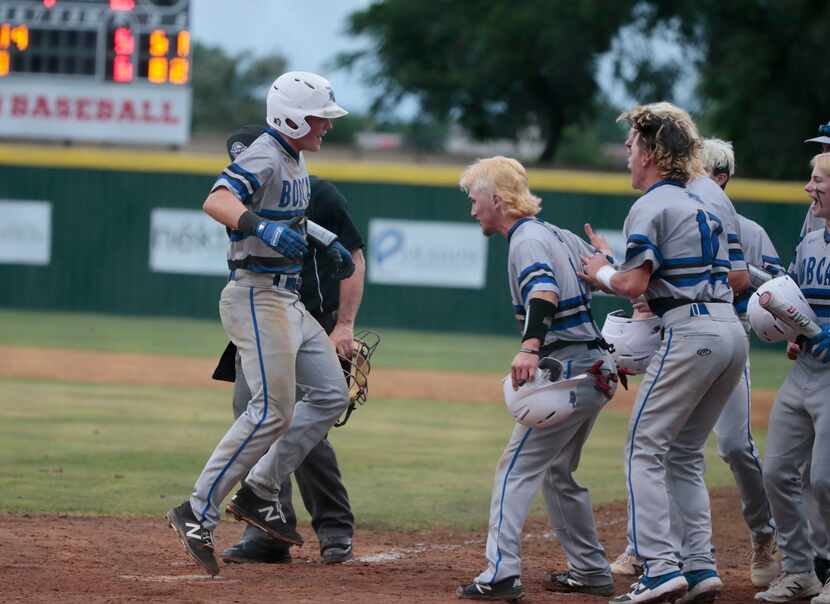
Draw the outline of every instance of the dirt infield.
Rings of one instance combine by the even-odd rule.
[[[261,601],[306,603],[329,602],[385,604],[392,602],[440,603],[457,601],[453,592],[458,584],[471,579],[483,569],[484,530],[473,532],[439,531],[404,533],[356,530],[355,561],[339,566],[323,566],[317,559],[317,544],[310,529],[300,528],[308,542],[296,552],[291,565],[221,565],[220,577],[210,580],[187,558],[174,535],[161,518],[126,519],[105,517],[78,517],[27,515],[0,515],[0,535],[4,536],[0,556],[0,590],[3,602],[59,602],[63,604],[131,602],[170,603],[174,602],[249,603]],[[748,580],[749,534],[739,515],[738,499],[732,488],[714,492],[712,503],[719,568],[726,587],[718,602],[751,603],[755,591]],[[606,601],[600,598],[559,595],[544,591],[540,584],[545,570],[566,568],[561,550],[543,521],[531,521],[526,528],[523,546],[526,602],[569,603]],[[617,555],[624,546],[625,504],[617,503],[598,508],[597,519],[601,539],[609,556]],[[217,531],[218,548],[230,546],[242,529],[224,521]],[[624,590],[632,580],[624,577],[616,581],[618,591]]]
[[[55,380],[94,383],[143,384],[203,388],[228,388],[227,384],[209,379],[215,364],[215,359],[65,349],[0,346],[0,357],[5,361],[0,366],[0,377]],[[387,399],[443,400],[451,402],[485,402],[502,403],[500,375],[433,371],[375,368],[370,379],[370,398]],[[765,427],[775,392],[756,389],[753,393],[752,424],[757,427]],[[621,388],[607,408],[625,412],[631,408],[636,390],[636,386],[627,391]]]
[[[174,534],[161,518],[80,517],[60,515],[0,514],[0,592],[3,602],[59,602],[63,604],[129,602],[249,603],[258,601],[379,603],[400,602],[440,603],[457,601],[454,588],[482,571],[486,527],[474,532],[443,530],[411,532],[376,531],[356,527],[355,560],[343,566],[325,566],[318,561],[316,540],[309,526],[300,528],[308,543],[295,551],[292,565],[222,565],[220,577],[210,580],[184,553]],[[0,377],[97,383],[152,384],[202,388],[225,387],[209,379],[213,360],[74,350],[0,347]],[[499,376],[476,374],[378,369],[372,374],[371,397],[490,402],[501,402]],[[727,587],[718,602],[750,603],[756,590],[748,581],[749,533],[741,518],[739,501],[735,489],[720,489],[711,495],[715,538],[720,570]],[[602,598],[558,595],[542,590],[541,581],[544,571],[565,568],[564,556],[545,522],[535,519],[526,526],[523,549],[526,602],[603,602]],[[624,546],[626,523],[625,503],[617,502],[597,508],[599,534],[609,556],[616,556]],[[765,425],[774,392],[754,392],[753,424]],[[224,521],[217,532],[217,549],[230,546],[241,533],[240,526]],[[609,407],[624,412],[630,408],[635,389],[618,394]],[[630,577],[616,580],[619,593],[629,585]]]

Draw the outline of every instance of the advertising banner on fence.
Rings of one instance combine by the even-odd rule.
[[[370,283],[458,288],[481,289],[485,286],[487,259],[487,241],[477,224],[381,219],[372,219],[369,223],[369,248],[368,277]]]
[[[169,144],[181,145],[188,141],[190,132],[191,90],[187,87],[104,83],[55,77],[41,80],[29,78],[17,80],[0,81],[0,136],[33,139],[99,141],[126,143]]]
[[[228,275],[227,257],[228,239],[224,227],[199,210],[189,210],[165,208],[155,208],[151,210],[150,225],[150,237],[149,264],[151,271],[200,275]]]
[[[0,222],[0,264],[49,265],[51,255],[51,203],[42,201],[12,200],[0,199],[0,215],[4,216]]]

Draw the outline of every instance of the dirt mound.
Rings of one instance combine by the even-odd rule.
[[[307,545],[295,550],[292,565],[221,565],[220,577],[211,580],[190,560],[162,518],[73,517],[50,515],[0,515],[0,532],[4,540],[0,562],[0,584],[4,602],[112,603],[117,602],[182,602],[243,603],[259,601],[373,603],[406,602],[433,603],[457,601],[454,592],[459,583],[469,581],[483,569],[485,529],[475,532],[440,530],[403,533],[357,529],[355,539],[355,560],[345,565],[325,566],[318,561],[316,541],[309,527],[301,527]],[[738,496],[732,488],[713,492],[712,506],[720,571],[726,586],[718,602],[750,603],[756,590],[749,582],[750,536],[740,516]],[[525,586],[532,602],[572,603],[580,600],[547,592],[540,587],[543,573],[548,570],[565,568],[565,560],[555,538],[541,520],[531,520],[526,527],[523,546]],[[615,503],[597,509],[598,532],[609,556],[616,556],[624,546],[626,522],[625,504]],[[217,549],[231,546],[242,531],[239,525],[223,521],[217,532]],[[616,581],[619,592],[628,587],[631,578],[621,578]]]

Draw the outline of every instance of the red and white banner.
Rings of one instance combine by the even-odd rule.
[[[105,83],[67,78],[53,78],[41,80],[30,78],[12,78],[0,80],[0,137],[35,139],[68,140],[173,145],[185,144],[190,139],[191,91],[189,87],[163,86],[139,83],[127,84]]]

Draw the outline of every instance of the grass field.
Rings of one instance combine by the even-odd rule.
[[[185,497],[210,451],[230,423],[230,399],[227,391],[143,386],[101,385],[0,379],[0,511],[102,514],[157,515]],[[489,496],[494,468],[513,424],[501,405],[372,399],[357,412],[347,427],[331,433],[355,510],[362,526],[413,528],[432,526],[479,527],[486,523]],[[225,339],[217,323],[206,321],[122,318],[4,311],[0,313],[0,344],[207,356],[221,350]],[[517,346],[513,338],[432,334],[382,330],[384,340],[377,356],[378,366],[496,372],[503,372]],[[578,478],[591,488],[595,503],[625,498],[621,457],[628,417],[611,411],[602,413],[584,454]],[[760,352],[753,356],[753,380],[776,387],[788,366],[777,353]],[[709,447],[709,486],[732,484],[731,474]],[[756,434],[761,447],[765,434]]]

